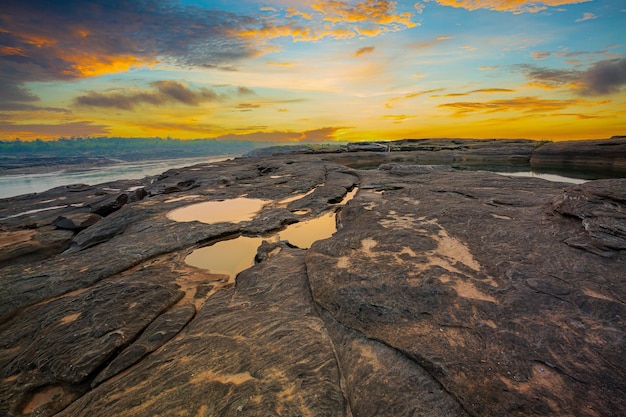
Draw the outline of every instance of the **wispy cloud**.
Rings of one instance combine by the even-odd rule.
[[[536,97],[518,97],[505,100],[493,100],[481,102],[460,102],[446,103],[439,105],[439,107],[454,110],[456,116],[464,116],[470,113],[479,112],[489,113],[517,111],[532,113],[538,112],[555,111],[563,109],[575,105],[582,104],[585,102],[579,99],[557,100],[543,99]]]
[[[403,96],[397,97],[390,99],[385,103],[385,107],[389,108],[393,108],[398,102],[406,100],[433,93],[444,91],[443,87],[438,89],[425,90],[413,93],[407,94]]]
[[[515,92],[515,90],[503,88],[486,88],[482,89],[478,89],[470,91],[469,93],[506,93]]]
[[[581,77],[580,71],[568,69],[558,69],[538,66],[533,64],[521,64],[514,67],[521,71],[532,84],[538,86],[549,89],[560,88],[566,86],[576,88],[577,84]]]
[[[436,0],[440,5],[462,8],[469,10],[485,9],[516,13],[525,13],[523,12],[536,13],[550,7],[554,7],[573,4],[584,3],[592,0]]]
[[[585,12],[581,18],[575,20],[575,22],[582,22],[595,19],[599,17],[594,14],[589,12]]]
[[[30,112],[40,112],[59,113],[63,113],[68,114],[72,112],[68,109],[56,107],[45,107],[28,104],[20,103],[0,103],[0,111],[19,112],[25,111]]]
[[[542,60],[548,58],[552,55],[552,53],[547,51],[532,51],[531,54],[534,60]]]
[[[312,14],[303,12],[291,7],[287,9],[287,17],[299,17],[303,18],[307,20],[311,20],[314,16]]]
[[[256,103],[241,103],[237,105],[236,104],[235,108],[245,112],[246,111],[251,111],[255,109],[257,109],[261,107],[261,105]]]
[[[283,131],[261,132],[255,132],[244,134],[231,134],[219,136],[214,139],[220,140],[240,140],[264,142],[327,142],[337,140],[337,135],[346,130],[352,129],[352,127],[322,127],[322,128],[300,132]]]
[[[416,116],[406,115],[384,115],[379,118],[386,120],[391,120],[395,123],[401,123],[406,120],[408,119],[412,119],[416,118]]]
[[[98,107],[107,108],[114,108],[122,110],[132,110],[138,106],[144,104],[156,106],[167,104],[182,104],[188,106],[197,106],[204,102],[213,101],[217,100],[219,97],[215,91],[205,88],[201,88],[194,90],[176,81],[159,81],[149,84],[154,88],[151,90],[137,90],[126,92],[120,92],[102,93],[93,91],[74,99],[74,104],[80,106]]]
[[[271,62],[267,62],[267,65],[283,67],[291,67],[296,65],[295,63],[291,62],[279,62],[269,61]]]
[[[237,94],[240,96],[256,95],[255,91],[252,90],[252,89],[245,87],[240,86],[238,87],[237,88]]]
[[[6,134],[10,134],[23,139],[34,139],[40,137],[50,138],[51,137],[85,136],[100,135],[105,135],[110,133],[110,129],[108,126],[81,121],[79,122],[52,124],[23,124],[0,122],[0,131]]]
[[[465,92],[461,93],[450,93],[442,95],[433,95],[432,98],[451,97],[455,97],[468,96],[472,94],[479,93],[485,94],[508,93],[513,92],[516,90],[501,88],[487,88],[483,89],[478,89]]]
[[[412,49],[421,50],[431,48],[438,46],[440,42],[447,41],[453,39],[453,37],[447,36],[441,36],[425,41],[412,43],[407,46]]]
[[[368,47],[363,47],[358,49],[355,53],[355,56],[359,57],[360,56],[364,54],[368,54],[374,52],[375,48],[374,46],[366,46]]]

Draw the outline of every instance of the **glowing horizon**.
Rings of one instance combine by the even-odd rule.
[[[626,8],[608,0],[432,0],[428,1],[334,0],[245,0],[240,2],[195,0],[174,1],[150,0],[113,4],[107,1],[20,2],[9,0],[0,13],[0,140],[45,140],[76,136],[205,138],[285,142],[357,141],[431,137],[566,139],[594,139],[626,134],[626,44],[619,34],[626,23]]]

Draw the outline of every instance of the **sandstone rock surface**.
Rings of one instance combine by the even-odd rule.
[[[625,324],[626,310],[626,178],[598,180],[576,185],[476,171],[459,171],[447,166],[416,166],[384,157],[378,169],[350,168],[380,152],[357,146],[354,152],[308,152],[239,159],[172,170],[155,177],[93,186],[64,187],[0,202],[0,416],[153,416],[157,415],[256,416],[620,416],[626,414]],[[239,236],[261,236],[269,240],[259,248],[256,265],[240,273],[235,280],[187,265],[184,258],[194,249]],[[195,203],[243,197],[267,199],[268,203],[254,218],[234,223],[174,222],[167,212]],[[337,210],[338,232],[306,249],[271,240],[271,234],[293,223],[317,217],[330,210]],[[471,152],[477,159],[515,159],[529,148],[526,142],[511,141],[503,153],[475,144]],[[54,225],[59,216],[80,219],[98,211],[103,218],[81,230],[59,230]],[[449,142],[446,159],[467,144]],[[337,205],[351,190],[357,193],[342,209]],[[412,147],[418,143],[393,143],[395,147]]]

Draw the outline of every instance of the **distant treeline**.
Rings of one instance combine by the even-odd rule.
[[[50,141],[37,140],[33,141],[22,141],[18,140],[6,141],[0,140],[0,156],[7,158],[63,158],[67,157],[110,158],[126,160],[138,160],[151,159],[196,157],[218,155],[239,155],[258,148],[276,145],[272,143],[241,141],[224,141],[209,139],[201,139],[185,140],[166,138],[146,138],[90,137],[88,138],[62,138],[58,140]]]

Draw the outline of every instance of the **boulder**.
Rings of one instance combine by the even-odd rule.
[[[54,226],[60,229],[73,230],[79,231],[88,227],[94,224],[103,218],[101,216],[94,213],[76,213],[74,214],[70,214],[57,217],[53,222]]]
[[[97,201],[90,203],[91,212],[101,216],[105,217],[114,212],[118,210],[128,202],[129,198],[128,194],[124,193],[108,196]]]

